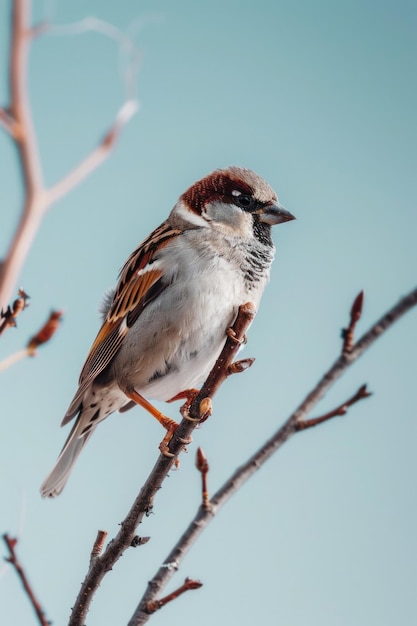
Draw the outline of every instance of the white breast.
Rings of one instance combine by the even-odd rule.
[[[194,231],[190,231],[189,246],[174,244],[163,249],[159,257],[170,284],[155,300],[148,305],[128,334],[114,363],[116,377],[135,386],[138,392],[150,399],[168,400],[186,389],[200,386],[212,368],[225,342],[227,328],[233,323],[240,305],[250,300],[257,307],[269,274],[269,267],[262,279],[248,289],[241,267],[242,263],[241,252],[228,248],[228,254],[222,255],[210,245],[196,245]]]

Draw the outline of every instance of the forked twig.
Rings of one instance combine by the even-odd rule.
[[[10,537],[7,533],[3,535],[3,539],[8,549],[9,556],[4,559],[13,566],[22,584],[32,606],[37,616],[40,626],[50,626],[51,622],[47,620],[45,613],[36,597],[23,568],[17,556],[16,551],[17,539]]]
[[[41,160],[39,155],[37,138],[32,118],[28,89],[27,73],[30,45],[34,37],[48,31],[49,26],[44,24],[34,27],[30,24],[31,4],[30,0],[13,0],[10,50],[9,57],[9,80],[10,102],[6,107],[0,108],[0,125],[10,136],[17,148],[24,184],[24,199],[21,217],[7,252],[0,265],[0,310],[6,308],[27,256],[44,216],[51,205],[60,199],[83,180],[110,155],[122,129],[136,112],[138,107],[136,99],[131,96],[127,97],[116,116],[115,120],[106,133],[104,137],[86,158],[59,182],[48,189],[44,184]]]
[[[199,581],[188,578],[186,578],[183,584],[178,588],[163,598],[156,600],[152,600],[148,602],[147,609],[150,615],[164,606],[168,603],[176,599],[181,595],[187,591],[192,590],[200,589],[203,584]]]
[[[14,353],[0,362],[0,371],[4,371],[19,361],[27,357],[34,357],[36,354],[37,348],[46,343],[51,339],[59,327],[62,317],[62,311],[52,311],[49,316],[48,320],[36,334],[30,338],[25,348]]]
[[[297,422],[296,427],[296,431],[305,430],[320,424],[336,416],[342,416],[346,414],[349,407],[361,400],[371,396],[373,394],[367,390],[367,384],[361,386],[353,396],[343,403],[334,409],[319,417],[314,418]]]
[[[200,506],[196,514],[157,572],[149,582],[145,592],[127,626],[141,626],[149,620],[148,603],[157,598],[179,567],[182,561],[199,536],[218,512],[231,497],[291,436],[303,429],[299,425],[323,396],[352,364],[385,332],[406,313],[417,304],[417,287],[403,298],[375,323],[352,347],[349,354],[342,354],[324,375],[313,389],[282,426],[243,464],[231,475],[209,501],[207,507]],[[366,390],[359,390],[355,396],[366,397]],[[335,410],[335,415],[340,413]]]

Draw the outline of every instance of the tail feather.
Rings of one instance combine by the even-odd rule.
[[[42,497],[55,497],[62,491],[81,452],[97,425],[111,413],[118,410],[127,403],[129,405],[128,399],[117,385],[110,387],[101,387],[93,385],[86,389],[82,385],[78,390],[61,425],[66,423],[71,419],[76,417],[75,423],[67,439],[54,467],[41,486],[40,490]]]
[[[86,430],[85,425],[85,420],[81,419],[83,415],[82,408],[80,414],[69,435],[60,454],[54,467],[42,484],[40,490],[42,497],[55,497],[61,493],[80,454],[94,430],[95,425]]]

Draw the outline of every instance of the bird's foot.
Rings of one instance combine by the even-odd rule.
[[[234,342],[238,344],[243,345],[247,343],[247,338],[246,333],[241,340],[236,337],[236,332],[230,327],[226,329],[226,333],[229,338]]]
[[[180,407],[180,412],[183,418],[189,421],[194,422],[200,422],[200,418],[195,419],[195,418],[190,417],[189,413],[189,409],[192,403],[198,394],[200,390],[193,388],[182,391],[178,394],[169,400],[167,401],[170,402],[186,398],[186,402]]]

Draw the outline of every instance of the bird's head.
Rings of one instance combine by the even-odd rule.
[[[232,166],[226,169],[218,169],[195,183],[183,193],[173,211],[174,215],[189,223],[191,227],[211,227],[224,234],[249,238],[255,236],[259,239],[269,234],[270,226],[295,219],[293,215],[280,204],[276,194],[266,181],[249,169]]]

